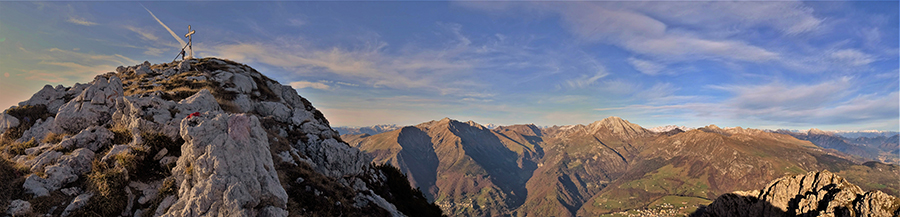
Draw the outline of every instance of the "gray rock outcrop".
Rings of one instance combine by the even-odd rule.
[[[203,113],[199,116],[183,119],[181,125],[181,135],[186,141],[182,148],[182,154],[173,173],[180,186],[177,200],[164,216],[268,216],[276,214],[286,214],[287,194],[280,185],[268,147],[267,136],[256,117],[240,114],[226,114],[215,111]]]
[[[725,194],[719,197],[708,206],[700,209],[690,216],[733,216],[737,217],[748,216],[897,216],[900,211],[900,199],[878,191],[865,192],[859,187],[828,171],[822,171],[781,178],[773,181],[761,190],[741,191]]]
[[[6,132],[7,129],[13,128],[18,126],[20,121],[16,118],[8,114],[4,113],[0,115],[0,135],[1,135]]]
[[[9,215],[16,216],[25,216],[32,213],[32,208],[31,204],[27,201],[21,200],[15,200],[10,203],[10,204],[7,210],[7,214]]]
[[[60,107],[56,117],[57,126],[66,131],[73,133],[78,132],[92,125],[101,125],[108,122],[115,111],[115,106],[117,99],[121,98],[124,94],[121,79],[112,75],[109,79],[101,75],[95,77],[88,87],[72,100]]]

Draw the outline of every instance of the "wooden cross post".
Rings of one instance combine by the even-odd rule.
[[[189,52],[189,56],[186,58],[189,59],[193,58],[192,43],[192,36],[195,32],[196,31],[192,30],[190,24],[189,27],[189,32],[184,36],[189,39],[189,42],[187,44]]]

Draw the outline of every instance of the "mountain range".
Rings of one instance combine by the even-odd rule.
[[[410,183],[419,188],[449,215],[466,216],[586,216],[635,213],[688,214],[711,202],[720,195],[739,190],[760,189],[771,181],[784,176],[804,174],[811,171],[829,170],[866,190],[877,190],[896,196],[900,191],[900,166],[874,161],[821,146],[793,135],[754,129],[734,128],[720,128],[714,125],[685,131],[675,126],[667,132],[655,132],[617,117],[610,117],[585,125],[558,126],[542,128],[532,125],[510,125],[489,129],[472,121],[462,122],[447,118],[405,127],[375,135],[343,135],[342,139],[371,156],[376,164],[387,163],[395,166],[408,175]],[[884,139],[872,143],[888,141]]]

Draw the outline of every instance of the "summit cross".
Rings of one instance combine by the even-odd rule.
[[[189,56],[185,59],[189,59],[193,58],[192,43],[192,35],[195,34],[195,31],[191,29],[191,27],[189,24],[188,28],[189,32],[184,36],[189,39],[188,43],[187,44],[189,52]]]

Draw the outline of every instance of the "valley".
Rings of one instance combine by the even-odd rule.
[[[758,189],[780,177],[824,170],[832,171],[866,190],[877,190],[896,196],[900,189],[900,166],[842,152],[795,135],[756,129],[722,128],[712,125],[696,129],[673,128],[666,132],[654,132],[617,117],[611,117],[585,125],[558,126],[542,128],[532,125],[501,126],[491,130],[473,121],[461,122],[447,118],[404,127],[375,135],[361,134],[340,136],[348,143],[373,157],[376,164],[392,164],[408,175],[410,182],[450,215],[475,216],[551,216],[644,215],[651,213],[662,215],[686,215],[711,202],[720,195],[739,190]],[[871,143],[886,144],[893,140],[883,138]]]

